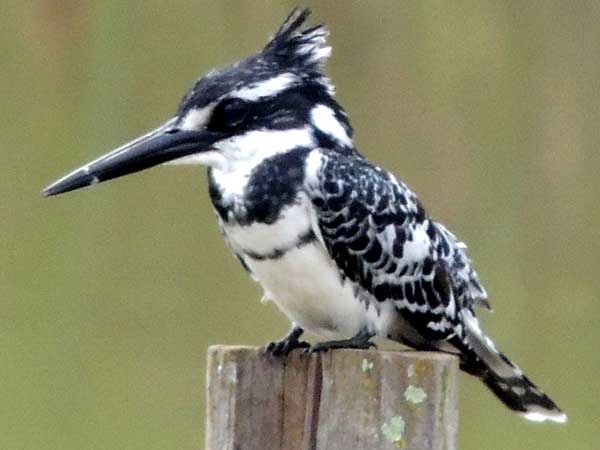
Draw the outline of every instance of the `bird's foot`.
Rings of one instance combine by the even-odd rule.
[[[318,343],[303,351],[312,353],[319,352],[325,352],[334,349],[364,349],[377,348],[376,344],[369,340],[375,335],[366,331],[362,331],[355,336],[349,339],[327,341]]]
[[[293,349],[301,348],[306,350],[310,349],[310,344],[304,341],[300,341],[299,338],[303,333],[303,329],[299,327],[294,327],[286,337],[278,341],[273,341],[266,345],[265,350],[266,353],[274,356],[287,356]]]

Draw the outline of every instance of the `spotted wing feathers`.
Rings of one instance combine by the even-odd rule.
[[[318,210],[318,221],[323,240],[331,256],[335,260],[344,276],[351,280],[378,302],[393,301],[406,320],[414,326],[427,342],[445,340],[456,333],[457,312],[462,306],[456,288],[453,260],[456,246],[442,234],[436,223],[430,220],[416,197],[404,184],[397,181],[389,174],[358,157],[345,158],[335,154],[331,159],[324,155],[318,183],[311,191],[313,202]]]

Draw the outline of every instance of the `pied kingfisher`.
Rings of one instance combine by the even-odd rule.
[[[345,112],[335,99],[333,86],[322,70],[332,50],[327,43],[328,30],[324,26],[302,27],[310,11],[295,9],[261,51],[224,69],[211,71],[196,82],[182,100],[174,116],[158,128],[81,167],[46,188],[42,194],[50,196],[91,185],[163,163],[198,164],[208,166],[209,191],[222,233],[241,264],[264,289],[264,298],[273,301],[293,323],[288,337],[268,345],[266,350],[275,355],[286,355],[295,348],[310,348],[300,338],[305,329],[329,341],[312,345],[311,352],[336,348],[370,348],[374,336],[391,339],[417,349],[449,352],[458,355],[463,370],[480,378],[506,406],[530,420],[564,422],[567,416],[510,361],[481,330],[474,311],[478,305],[489,307],[487,296],[466,254],[465,245],[440,223],[431,219],[411,189],[388,172],[365,159],[353,145],[353,130]]]

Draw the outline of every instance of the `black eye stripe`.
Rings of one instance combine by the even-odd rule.
[[[223,131],[228,131],[242,124],[247,117],[250,109],[249,103],[242,99],[236,98],[229,98],[223,100],[215,107],[209,123],[208,128],[212,130]]]
[[[295,127],[308,123],[310,116],[310,112],[314,106],[321,104],[328,106],[335,111],[338,107],[332,99],[322,91],[322,87],[305,85],[301,87],[293,87],[275,95],[258,99],[253,101],[249,101],[236,97],[223,98],[215,107],[206,128],[210,130],[228,133],[241,132],[254,128],[266,128],[281,129]],[[344,118],[337,117],[342,122],[346,122]]]
[[[236,98],[228,99],[222,101],[222,109],[223,113],[227,116],[239,116],[246,113],[248,109],[248,103],[242,99]]]

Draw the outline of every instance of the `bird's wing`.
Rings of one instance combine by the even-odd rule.
[[[469,263],[464,247],[448,230],[428,217],[414,194],[402,183],[386,172],[371,165],[359,156],[347,156],[322,150],[314,150],[309,156],[306,168],[306,189],[314,206],[316,224],[322,241],[342,273],[377,302],[393,302],[404,320],[424,339],[412,344],[413,335],[400,337],[404,342],[418,348],[456,352],[460,359],[460,367],[468,373],[480,377],[502,402],[531,420],[564,422],[566,417],[553,401],[537,388],[511,360],[497,350],[493,342],[481,329],[473,311],[474,305],[485,300],[486,295]]]
[[[458,312],[463,307],[471,308],[470,304],[462,304],[458,295],[455,270],[452,261],[457,248],[456,242],[448,238],[435,222],[429,219],[417,198],[407,187],[385,171],[356,156],[344,156],[324,150],[314,150],[309,157],[307,165],[307,191],[314,205],[317,224],[323,243],[343,274],[379,302],[393,301],[403,317],[429,342],[449,339],[462,332]]]

